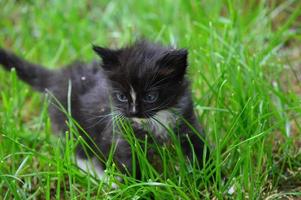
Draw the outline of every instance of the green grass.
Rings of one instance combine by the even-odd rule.
[[[87,175],[77,168],[73,161],[73,148],[82,141],[72,139],[76,131],[76,123],[69,119],[70,131],[61,137],[57,137],[52,133],[50,120],[47,113],[47,102],[25,84],[18,80],[14,72],[8,73],[0,68],[0,199],[152,199],[265,199],[301,198],[301,125],[300,71],[301,55],[301,5],[298,0],[276,1],[251,0],[247,1],[216,0],[208,1],[185,0],[149,1],[130,0],[94,1],[34,1],[0,0],[0,46],[13,50],[27,59],[35,62],[42,63],[50,68],[57,68],[76,59],[89,61],[98,57],[91,51],[91,43],[107,46],[118,47],[142,37],[165,44],[172,44],[189,49],[190,75],[196,110],[200,121],[203,125],[210,145],[212,165],[201,169],[178,158],[182,152],[172,152],[165,148],[159,148],[160,156],[164,161],[163,173],[159,174],[145,159],[143,146],[139,146],[134,138],[131,143],[135,149],[136,161],[142,165],[144,177],[142,181],[138,181],[131,177],[125,177],[118,189],[112,189],[107,184]],[[107,163],[109,182],[117,175],[122,176],[109,159]],[[122,122],[127,133],[131,134],[131,129]],[[178,164],[179,170],[171,167]],[[213,180],[208,179],[213,174]]]

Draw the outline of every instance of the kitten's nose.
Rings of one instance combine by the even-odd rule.
[[[136,105],[134,104],[133,103],[130,107],[129,112],[131,115],[136,115],[137,113]]]

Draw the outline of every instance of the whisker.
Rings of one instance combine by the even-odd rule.
[[[86,120],[89,121],[97,119],[106,117],[111,116],[114,114],[112,113],[108,113],[110,114],[102,115],[92,115],[90,116],[94,116],[89,118]]]
[[[108,119],[106,118],[112,117],[110,119],[114,118],[115,114],[116,115],[116,111],[115,113],[114,111],[110,113],[101,117],[99,117],[101,118],[90,126],[86,128],[92,128],[96,126],[98,124],[102,122],[102,121]]]

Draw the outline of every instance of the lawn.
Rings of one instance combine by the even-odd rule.
[[[246,1],[232,0],[212,0],[208,1],[186,0],[154,0],[146,1],[136,0],[36,1],[0,0],[0,46],[11,50],[33,62],[40,63],[49,68],[59,68],[77,59],[87,61],[99,58],[91,50],[91,44],[113,47],[120,47],[141,38],[189,49],[189,76],[192,83],[192,91],[197,115],[205,130],[211,153],[211,163],[200,169],[171,156],[167,150],[162,151],[170,164],[180,163],[180,169],[165,169],[162,175],[149,166],[144,165],[144,178],[140,180],[125,176],[123,182],[118,183],[118,188],[112,189],[109,184],[95,179],[81,171],[74,163],[73,149],[77,142],[72,136],[73,128],[60,138],[52,133],[50,120],[47,111],[48,101],[17,78],[15,72],[6,73],[0,66],[0,199],[295,199],[301,198],[301,40],[301,2],[297,0],[250,0]],[[113,180],[119,173],[111,162],[107,162],[108,179]],[[142,155],[138,155],[140,163],[146,163]]]

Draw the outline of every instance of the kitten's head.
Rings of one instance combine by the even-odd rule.
[[[183,94],[187,86],[184,74],[185,75],[187,64],[187,49],[176,49],[163,47],[156,44],[151,44],[145,41],[142,41],[128,47],[115,50],[94,46],[93,49],[102,59],[102,67],[107,75],[112,87],[111,93],[114,106],[118,111],[126,117],[133,118],[148,118],[154,115],[159,111],[174,107],[177,103],[177,101]]]

